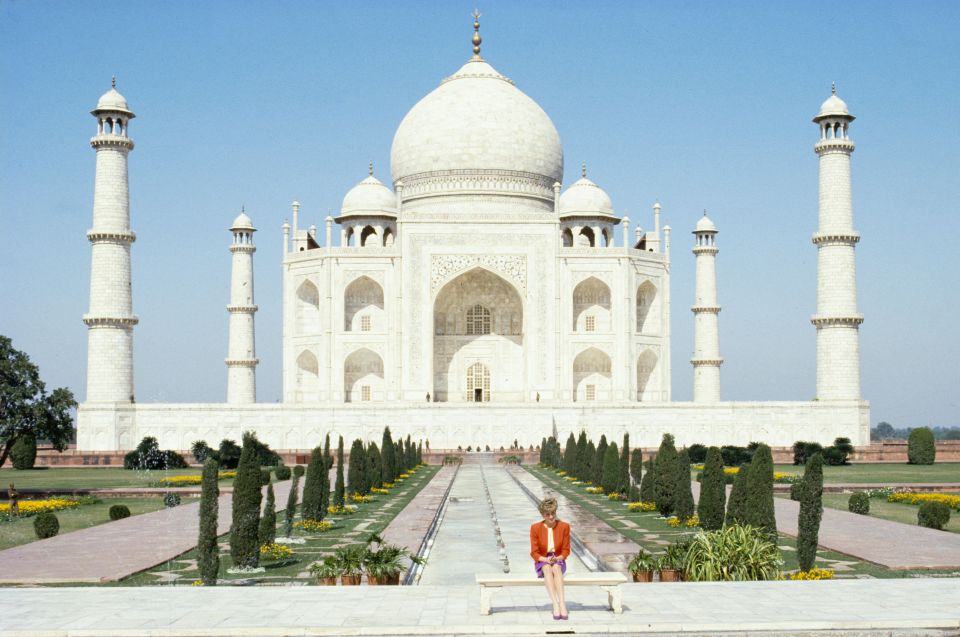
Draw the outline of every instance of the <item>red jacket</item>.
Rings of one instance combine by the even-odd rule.
[[[530,528],[530,538],[531,550],[530,554],[534,561],[537,562],[548,553],[548,535],[546,525],[541,521],[533,524]],[[558,520],[553,530],[555,549],[556,557],[566,560],[570,553],[570,527],[568,523]]]

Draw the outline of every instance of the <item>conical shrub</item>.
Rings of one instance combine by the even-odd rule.
[[[243,435],[242,451],[233,488],[232,509],[232,520],[230,540],[231,559],[235,567],[246,568],[256,568],[259,563],[259,550],[258,537],[261,500],[261,475],[255,437],[250,431]]]
[[[746,524],[747,482],[750,466],[747,462],[739,467],[738,472],[734,480],[727,506],[725,521],[725,525],[729,526],[733,524]]]
[[[616,493],[618,489],[620,476],[619,457],[619,453],[616,443],[610,443],[606,448],[601,475],[601,485],[605,493]]]
[[[355,439],[352,444],[349,457],[349,468],[347,476],[347,488],[350,494],[362,494],[368,492],[367,481],[367,470],[366,454],[362,439]]]
[[[818,543],[819,529],[822,513],[822,493],[823,487],[822,458],[821,454],[816,453],[807,460],[800,495],[800,504],[798,522],[797,553],[800,571],[808,571],[814,567]]]
[[[329,433],[326,434],[323,455],[324,466],[323,479],[323,484],[321,488],[321,497],[320,508],[325,517],[330,503],[330,471],[333,467],[333,458],[331,454],[330,437]]]
[[[606,458],[606,451],[608,446],[608,442],[605,435],[601,435],[600,440],[595,449],[592,458],[590,476],[589,480],[595,485],[602,486],[603,482],[604,465]]]
[[[323,476],[325,469],[322,448],[318,446],[312,450],[305,478],[303,494],[303,502],[301,508],[301,516],[303,520],[322,520],[325,515],[326,511],[321,509],[321,493],[324,481]]]
[[[382,477],[383,473],[382,456],[376,443],[371,442],[368,447],[366,452],[367,472],[367,478],[365,482],[366,489],[365,493],[369,493],[371,488],[378,488],[382,487]]]
[[[199,510],[199,528],[197,554],[199,577],[204,586],[216,585],[218,577],[219,565],[219,551],[217,536],[219,485],[219,463],[214,457],[207,457],[204,463],[201,481],[201,494]]]
[[[260,522],[258,530],[259,545],[261,546],[274,543],[276,538],[276,515],[275,496],[272,482],[267,485],[267,495],[263,513]]]
[[[676,470],[678,459],[678,455],[674,445],[674,439],[671,434],[665,433],[654,461],[654,500],[661,515],[665,516],[669,515],[674,511],[676,503]]]
[[[288,494],[284,523],[284,534],[287,538],[292,536],[293,528],[298,500],[298,492],[301,473],[294,469],[290,490]]]
[[[339,438],[336,461],[337,465],[336,479],[334,493],[334,506],[339,507],[343,507],[345,503],[344,464],[344,443],[342,435]]]
[[[723,527],[725,514],[726,494],[725,478],[721,453],[719,447],[713,446],[707,450],[705,462],[701,480],[700,495],[697,510],[700,521],[700,526],[706,531],[718,530]]]
[[[630,472],[629,474],[630,461],[629,434],[625,433],[623,437],[623,441],[620,453],[619,472],[617,490],[624,495],[628,493],[630,486]]]
[[[676,480],[675,503],[674,514],[682,520],[686,520],[694,515],[694,510],[695,506],[692,492],[690,472],[689,452],[685,449],[679,453],[676,465]]]
[[[654,464],[652,459],[648,459],[643,463],[645,468],[640,484],[640,497],[643,502],[655,502],[654,473]]]
[[[768,536],[771,542],[776,543],[777,536],[773,489],[773,464],[771,448],[765,444],[759,444],[754,452],[747,480],[747,495],[745,515],[747,524],[763,530]]]

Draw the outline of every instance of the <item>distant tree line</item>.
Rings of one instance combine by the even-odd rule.
[[[871,428],[871,440],[875,441],[892,440],[907,440],[913,427],[897,428],[885,421],[880,423],[875,427]],[[960,427],[949,427],[938,426],[929,428],[933,432],[934,440],[960,440]]]

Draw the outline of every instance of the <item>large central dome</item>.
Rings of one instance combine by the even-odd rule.
[[[553,184],[563,179],[563,153],[559,136],[550,118],[537,103],[515,87],[513,83],[476,55],[454,74],[441,82],[440,86],[419,101],[404,117],[394,137],[391,153],[391,169],[393,182],[403,181],[403,198],[462,193],[466,190],[491,194],[519,194],[525,191],[529,196],[553,198]]]

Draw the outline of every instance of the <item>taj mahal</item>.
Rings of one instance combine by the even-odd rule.
[[[428,440],[434,449],[487,445],[538,445],[543,437],[586,430],[591,437],[630,435],[633,446],[657,446],[664,431],[674,433],[679,444],[745,444],[754,440],[787,447],[797,440],[830,441],[844,435],[860,446],[869,442],[869,405],[860,395],[859,315],[856,297],[855,243],[850,178],[852,114],[834,91],[815,114],[814,150],[819,160],[819,227],[812,239],[817,254],[816,399],[809,401],[737,402],[723,400],[717,274],[718,228],[707,215],[675,237],[658,202],[646,219],[619,216],[599,177],[580,167],[580,179],[564,186],[564,155],[559,133],[546,112],[482,57],[478,22],[474,21],[473,56],[407,112],[393,137],[389,179],[379,180],[373,168],[344,195],[339,214],[320,219],[293,201],[288,223],[275,213],[284,248],[282,298],[267,301],[282,304],[282,402],[257,403],[254,276],[255,222],[243,211],[230,226],[231,279],[225,403],[138,403],[133,378],[135,315],[133,309],[130,255],[136,237],[131,228],[127,167],[133,111],[114,85],[94,108],[96,173],[92,228],[87,234],[92,250],[88,330],[87,390],[78,412],[78,448],[91,451],[130,450],[145,436],[155,436],[163,448],[185,449],[201,438],[213,445],[251,429],[275,449],[306,449],[321,443],[324,434],[377,440],[387,424],[396,435]],[[695,352],[689,363],[695,389],[690,403],[672,400],[671,314],[675,295],[695,316]],[[671,291],[671,260],[695,258],[696,289]]]

